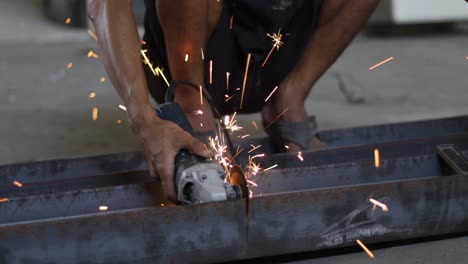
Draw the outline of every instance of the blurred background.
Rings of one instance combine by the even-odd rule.
[[[139,150],[139,146],[127,126],[126,113],[118,107],[121,102],[106,76],[95,42],[88,33],[88,22],[86,16],[86,0],[0,0],[0,165],[12,163]],[[383,0],[366,27],[340,58],[315,86],[307,102],[308,112],[316,115],[321,129],[328,129],[463,115],[468,115],[468,4],[462,0]],[[468,239],[459,238],[454,240],[447,240],[391,249],[381,250],[379,263],[403,263],[400,256],[407,256],[410,260],[404,263],[438,263],[449,260],[455,263],[468,256]],[[337,263],[341,260],[347,263],[364,263],[368,261],[363,253],[324,259],[317,263]],[[252,120],[260,121],[260,115],[245,115],[238,118],[241,125],[249,128]],[[135,0],[135,13],[139,21],[143,20],[144,9],[143,0]],[[370,71],[370,67],[390,57],[394,59]],[[93,121],[93,108],[97,108],[97,115]],[[98,59],[89,55],[92,50]]]

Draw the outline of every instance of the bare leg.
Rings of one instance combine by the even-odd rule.
[[[378,0],[367,1],[357,0],[325,0],[323,4],[317,28],[315,32],[311,37],[300,59],[285,79],[280,83],[278,91],[265,107],[261,114],[266,124],[271,122],[270,121],[287,108],[289,109],[280,119],[291,122],[300,122],[306,120],[307,116],[304,104],[306,99],[314,84],[334,62],[348,45],[364,25],[374,9],[378,5]],[[312,148],[319,148],[325,146],[315,137],[311,143]],[[294,152],[301,150],[300,146],[292,143],[288,143],[289,151]]]
[[[157,2],[157,13],[164,33],[170,71],[174,80],[183,80],[192,82],[198,85],[204,85],[203,72],[203,62],[200,50],[205,48],[208,39],[214,30],[218,22],[222,9],[222,1],[199,0],[195,1],[191,0],[161,0]],[[201,105],[199,92],[190,87],[183,85],[175,90],[175,100],[182,108],[187,115],[194,129],[201,131],[209,130],[214,128],[214,119],[209,106],[205,102]],[[198,110],[202,110],[204,114],[199,116],[194,113]],[[186,62],[186,55],[188,55],[188,59]]]

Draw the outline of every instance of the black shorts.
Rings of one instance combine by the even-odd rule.
[[[301,55],[304,48],[315,29],[321,9],[321,0],[231,0],[224,0],[219,22],[210,38],[204,51],[205,85],[221,115],[230,114],[236,111],[244,113],[260,112],[267,97],[295,65]],[[165,75],[170,82],[171,76],[167,59],[163,33],[156,14],[155,0],[145,0],[146,5],[144,47],[148,51],[148,55],[153,64],[164,69]],[[153,97],[158,103],[162,103],[167,86],[162,78],[153,75],[147,66],[144,66],[150,92]],[[263,68],[262,64],[273,45],[272,39],[266,35],[281,30],[284,45],[273,52]],[[242,109],[239,109],[241,97],[241,91],[248,52],[251,56]],[[209,82],[209,73],[210,61],[212,61],[212,83]],[[229,72],[229,88],[227,81],[227,72]]]

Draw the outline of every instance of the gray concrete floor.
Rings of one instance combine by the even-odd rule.
[[[138,150],[139,146],[125,124],[116,124],[117,119],[125,120],[125,112],[118,108],[120,101],[109,82],[100,83],[99,79],[106,74],[99,60],[87,58],[86,53],[90,50],[96,50],[96,46],[84,31],[68,29],[65,25],[50,24],[41,17],[37,1],[24,1],[5,0],[0,3],[0,164]],[[307,107],[310,113],[317,115],[321,128],[325,129],[434,118],[468,114],[468,59],[468,34],[447,34],[412,37],[372,38],[361,36],[357,38],[327,74],[316,85],[307,101]],[[468,257],[468,237],[451,239],[377,250],[373,262],[380,263],[467,263],[464,259]],[[366,263],[371,262],[363,252],[300,262],[315,263]],[[336,73],[343,78],[348,89],[365,98],[365,102],[361,104],[348,104],[337,87]],[[240,117],[240,122],[249,127],[251,120],[260,120],[258,115],[248,115]],[[395,59],[372,71],[367,68],[391,56]],[[91,121],[91,113],[94,106],[100,110],[97,122]],[[97,92],[94,99],[88,99],[89,92]],[[69,62],[74,63],[71,70],[66,67]]]

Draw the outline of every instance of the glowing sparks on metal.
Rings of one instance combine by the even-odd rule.
[[[265,102],[267,102],[273,94],[278,88],[278,86],[276,86],[268,96],[265,100]]]
[[[279,30],[278,33],[267,34],[267,36],[271,38],[273,42],[273,45],[265,59],[263,63],[262,62],[262,67],[264,67],[264,66],[268,60],[275,48],[278,50],[284,43],[280,40],[282,40],[283,35],[281,32],[281,30]]]
[[[380,166],[380,154],[378,149],[374,149],[374,162],[375,168],[379,168]]]
[[[19,188],[21,188],[23,186],[20,182],[16,181],[13,181],[13,185],[14,185]]]
[[[103,206],[99,206],[99,210],[102,211],[107,211],[108,210],[108,206],[107,206],[101,205]]]
[[[266,129],[269,127],[276,121],[285,113],[287,112],[288,108],[286,108],[286,109],[273,119],[265,128]]]
[[[7,198],[0,198],[0,203],[8,202],[10,200]]]
[[[87,55],[88,58],[92,57],[97,59],[99,56],[95,53],[93,51],[89,51]]]
[[[272,166],[263,170],[263,171],[267,171],[277,167],[279,165],[277,164],[276,164]]]
[[[94,107],[92,111],[92,120],[95,121],[98,119],[98,108],[96,107]]]
[[[259,130],[257,125],[255,121],[252,121],[252,123],[254,127],[257,131]]]
[[[385,60],[381,62],[380,62],[373,66],[368,69],[371,70],[372,70],[384,64],[385,63],[394,59],[394,57],[390,57]]]
[[[367,254],[370,258],[374,258],[374,256],[372,252],[359,240],[356,240],[356,241],[359,245]]]
[[[250,146],[253,148],[247,152],[250,153],[261,147],[263,145],[254,146],[256,145],[251,144]]]
[[[248,75],[249,68],[251,56],[251,53],[248,53],[247,59],[246,63],[244,76],[242,89],[241,96],[240,105],[240,109],[242,109],[243,105],[243,101],[244,97],[246,84]]]
[[[238,131],[244,128],[237,125],[237,120],[235,119],[237,112],[233,112],[235,113],[230,118],[228,115],[224,117],[224,121],[223,123],[225,127],[225,129],[232,131],[230,132]]]
[[[127,109],[123,104],[122,106],[120,103],[119,108],[125,111],[127,111]]]
[[[153,74],[153,75],[157,76],[161,76],[165,82],[168,87],[170,86],[170,85],[167,79],[164,74],[162,69],[158,67],[156,67],[156,70],[153,66],[152,63],[151,63],[146,55],[146,52],[149,51],[145,49],[140,51],[143,57],[144,61],[145,64],[148,65],[148,66]]]
[[[382,210],[382,211],[386,212],[388,211],[388,207],[384,204],[376,200],[371,198],[371,199],[368,200],[376,206],[379,206]]]

